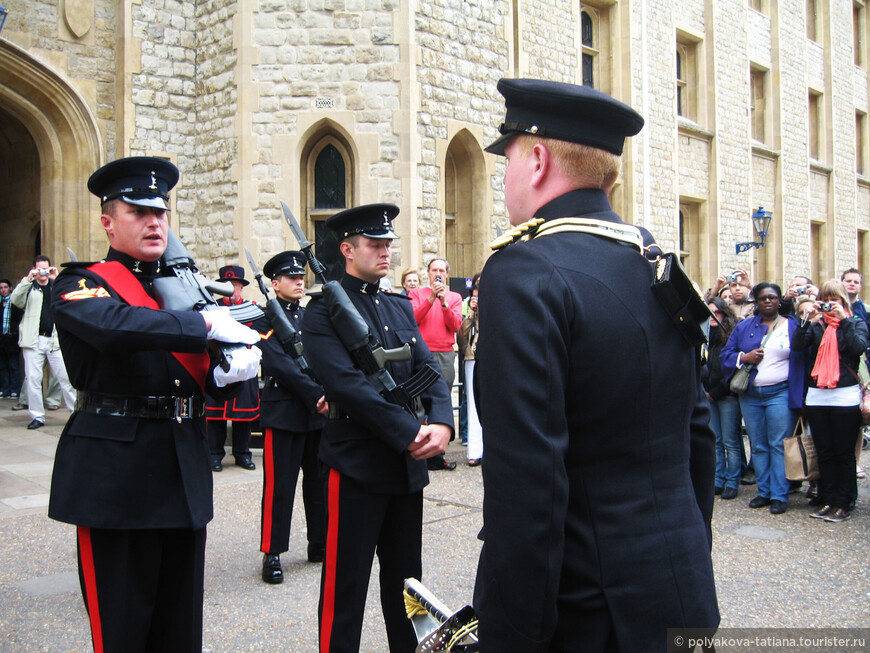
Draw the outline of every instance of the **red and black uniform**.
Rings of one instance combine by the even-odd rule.
[[[422,514],[423,488],[429,483],[426,461],[413,459],[407,450],[419,431],[420,421],[403,407],[390,402],[378,393],[354,363],[331,322],[325,301],[315,293],[305,314],[302,334],[307,360],[324,386],[331,413],[323,432],[319,457],[329,466],[326,555],[323,566],[319,612],[321,653],[358,651],[372,560],[377,552],[380,571],[381,604],[391,651],[413,651],[418,643],[405,611],[402,595],[404,578],[421,576]],[[341,284],[376,338],[388,349],[410,345],[411,359],[385,363],[396,384],[403,384],[426,366],[434,365],[431,353],[420,335],[407,297],[379,292],[379,286],[345,274]],[[440,377],[420,395],[430,422],[453,426],[452,408],[446,383]]]
[[[215,387],[212,378],[214,364],[207,352],[207,330],[201,316],[193,312],[157,310],[150,283],[159,272],[158,263],[143,263],[110,249],[105,263],[76,265],[63,271],[56,280],[53,303],[60,344],[72,384],[78,391],[77,407],[62,432],[56,453],[48,512],[51,518],[78,526],[79,569],[89,614],[95,651],[201,651],[202,605],[206,523],[212,519],[212,481],[203,413],[204,392],[230,392]]]
[[[222,460],[225,454],[224,446],[227,438],[227,421],[233,422],[232,437],[232,453],[238,459],[251,459],[250,444],[252,423],[259,417],[260,405],[259,389],[257,379],[254,378],[240,383],[241,388],[237,395],[225,400],[215,398],[210,395],[206,395],[206,411],[207,429],[210,452],[213,464]],[[219,305],[230,306],[244,302],[241,298],[235,303],[230,297],[223,297],[218,300]],[[250,322],[245,326],[252,326]]]
[[[303,475],[302,488],[308,535],[308,554],[322,554],[325,540],[325,474],[317,456],[321,431],[326,418],[316,412],[317,401],[324,395],[324,389],[289,356],[275,337],[267,318],[263,317],[254,322],[253,328],[261,334],[263,387],[260,409],[260,418],[264,433],[263,464],[264,480],[261,519],[261,552],[269,554],[279,554],[287,551],[297,479],[301,468]],[[278,299],[288,318],[297,331],[301,331],[303,308],[297,304]]]

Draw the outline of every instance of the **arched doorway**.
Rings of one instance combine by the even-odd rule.
[[[0,241],[0,274],[16,280],[26,273],[36,252],[49,255],[55,263],[68,260],[67,247],[71,248],[82,261],[97,258],[105,252],[106,242],[97,218],[98,202],[87,192],[86,179],[103,161],[102,147],[95,118],[77,91],[50,67],[19,47],[5,40],[0,40],[0,138],[3,146],[0,150],[0,186],[7,201],[0,202],[0,228],[5,236]]]
[[[452,139],[447,150],[444,164],[445,192],[445,223],[444,227],[445,253],[450,263],[450,277],[470,277],[481,270],[488,254],[489,228],[485,196],[481,189],[487,185],[485,164],[479,143],[468,130],[462,129]]]

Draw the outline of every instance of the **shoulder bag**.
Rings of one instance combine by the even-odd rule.
[[[757,367],[753,364],[745,364],[734,373],[731,378],[729,383],[729,387],[732,392],[739,395],[745,393],[749,388],[751,373]],[[775,330],[782,316],[778,316],[766,335],[761,344],[762,350],[766,343]]]
[[[791,481],[812,481],[818,479],[820,475],[816,450],[813,440],[804,418],[800,417],[796,423],[793,436],[783,440],[785,461],[786,478]]]

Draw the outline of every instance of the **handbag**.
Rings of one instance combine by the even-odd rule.
[[[818,460],[814,442],[803,417],[800,417],[796,423],[793,436],[783,440],[785,461],[786,478],[791,481],[811,481],[819,478]]]
[[[729,382],[729,387],[732,392],[738,395],[745,393],[749,388],[751,373],[756,367],[754,364],[747,364],[736,370]],[[776,320],[761,343],[762,350],[775,329],[781,316],[777,316]]]
[[[729,387],[732,392],[739,395],[745,393],[748,389],[752,370],[756,369],[754,364],[747,364],[737,370],[731,378],[729,383]]]
[[[845,366],[856,379],[861,390],[861,396],[859,406],[862,418],[863,425],[870,425],[870,381],[862,381],[859,375],[850,366]],[[867,367],[865,359],[865,354],[862,354],[859,361],[859,371],[862,376],[866,376]]]

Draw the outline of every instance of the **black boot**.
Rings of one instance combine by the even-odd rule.
[[[283,582],[283,572],[279,554],[264,554],[262,569],[262,578],[264,582],[272,584],[279,584]]]

